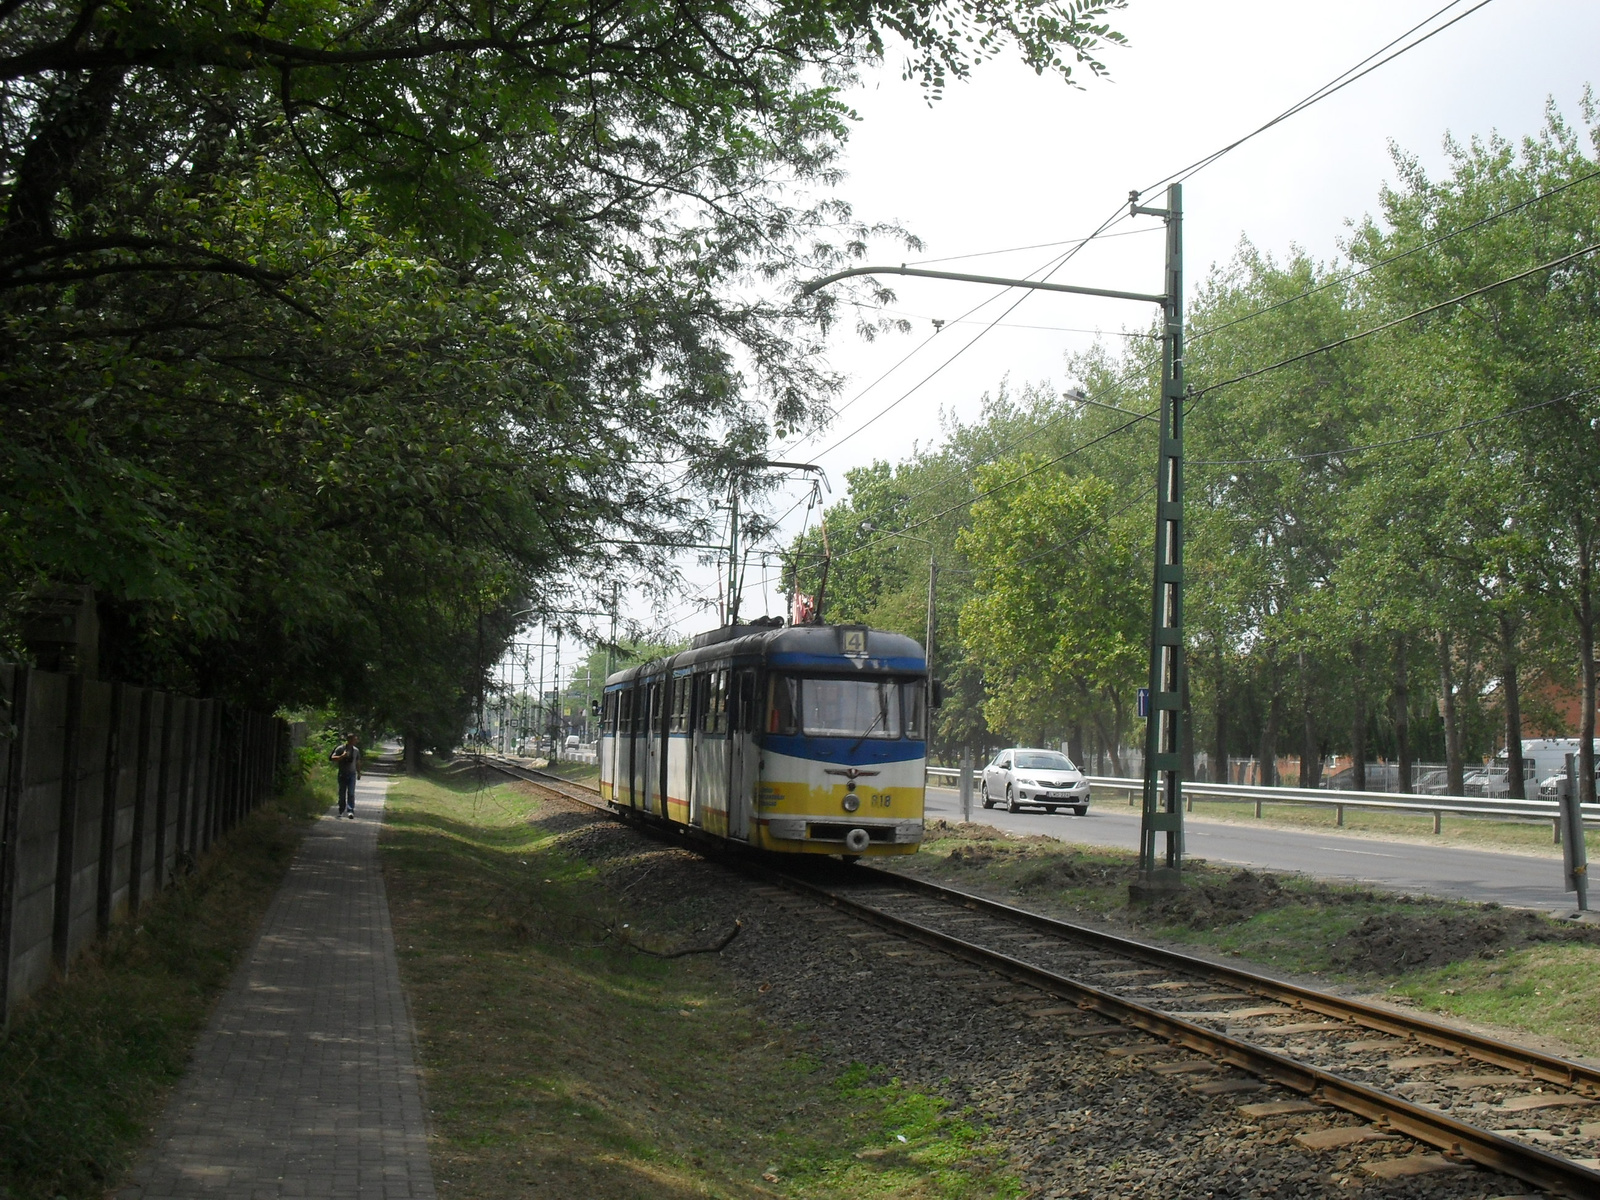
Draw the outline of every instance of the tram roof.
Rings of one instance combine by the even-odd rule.
[[[606,678],[606,687],[703,663],[737,660],[800,670],[896,672],[922,672],[926,667],[923,649],[915,639],[899,634],[858,625],[804,625],[767,628],[756,626],[731,626],[697,636],[691,649],[614,673]]]

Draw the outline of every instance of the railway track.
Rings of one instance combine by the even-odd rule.
[[[1098,1016],[1116,1023],[1067,1029],[1076,1036],[1106,1036],[1133,1028],[1159,1040],[1146,1054],[1192,1052],[1188,1060],[1157,1065],[1202,1094],[1248,1093],[1266,1080],[1305,1098],[1263,1102],[1260,1115],[1289,1114],[1331,1106],[1363,1117],[1371,1126],[1307,1132],[1296,1138],[1310,1149],[1327,1149],[1400,1134],[1443,1152],[1392,1159],[1397,1174],[1475,1162],[1561,1196],[1600,1197],[1600,1069],[1466,1031],[1427,1018],[1303,987],[1066,922],[899,873],[858,865],[842,879],[806,878],[766,863],[740,861],[737,868],[904,937],[961,959],[1070,1004],[1039,1014],[1043,1017]],[[615,812],[584,786],[504,760],[490,765],[607,813]]]

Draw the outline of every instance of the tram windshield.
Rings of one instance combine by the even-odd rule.
[[[896,682],[891,680],[856,680],[806,679],[801,681],[800,721],[804,733],[816,736],[897,738],[901,735],[900,690]]]
[[[881,678],[858,679],[798,678],[773,675],[767,732],[788,735],[803,733],[811,736],[895,739],[903,736],[921,739],[924,720],[921,682]]]

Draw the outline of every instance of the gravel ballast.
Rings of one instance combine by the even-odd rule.
[[[1033,1197],[1282,1197],[1369,1196],[1462,1200],[1530,1194],[1533,1189],[1494,1173],[1449,1163],[1429,1147],[1386,1135],[1338,1109],[1306,1108],[1305,1098],[1126,1029],[1114,1029],[1060,1000],[887,934],[812,901],[757,883],[683,850],[663,847],[636,830],[600,832],[608,819],[561,799],[538,819],[564,828],[563,851],[590,859],[661,944],[708,942],[740,920],[740,933],[718,956],[734,987],[797,1046],[838,1070],[857,1063],[969,1111],[1010,1158]],[[652,920],[652,912],[671,913],[670,923]]]

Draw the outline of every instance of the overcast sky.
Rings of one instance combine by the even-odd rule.
[[[1446,0],[1345,0],[1338,4],[1267,0],[1133,0],[1114,20],[1131,44],[1106,53],[1112,76],[1073,88],[1005,61],[988,63],[930,107],[893,59],[851,99],[859,113],[841,190],[862,220],[898,220],[926,243],[918,256],[885,245],[876,260],[934,259],[1060,241],[1092,232],[1127,196],[1261,124],[1438,10]],[[1321,258],[1335,257],[1348,220],[1376,210],[1380,185],[1392,178],[1391,141],[1440,171],[1446,132],[1463,139],[1496,132],[1516,140],[1539,130],[1549,98],[1576,124],[1584,85],[1596,76],[1600,7],[1596,0],[1495,0],[1431,40],[1228,155],[1185,184],[1185,268],[1190,295],[1215,263],[1227,261],[1243,237],[1279,257],[1296,245]],[[1036,293],[930,380],[920,383],[1016,298],[1016,292],[902,279],[889,279],[897,294],[896,313],[913,316],[914,332],[863,343],[846,320],[834,340],[833,362],[851,378],[833,427],[782,456],[820,461],[841,496],[845,470],[878,459],[898,460],[936,437],[940,410],[970,418],[1002,379],[1066,386],[1063,354],[1092,344],[1092,331],[1142,327],[1152,315],[1147,306]],[[1143,218],[1150,233],[1095,242],[1054,278],[1060,281],[1159,292],[1162,249],[1158,220]],[[940,264],[984,274],[1027,275],[1061,251],[1032,249]],[[679,603],[672,614],[682,636],[715,625],[715,613]],[[747,588],[744,613],[783,612],[782,597]],[[933,337],[933,318],[951,322],[986,299],[973,324],[950,324]],[[636,596],[632,611],[647,620],[647,598]],[[1447,16],[1470,10],[1479,0],[1463,0]],[[780,512],[799,492],[777,497]],[[855,432],[897,399],[887,415]]]

